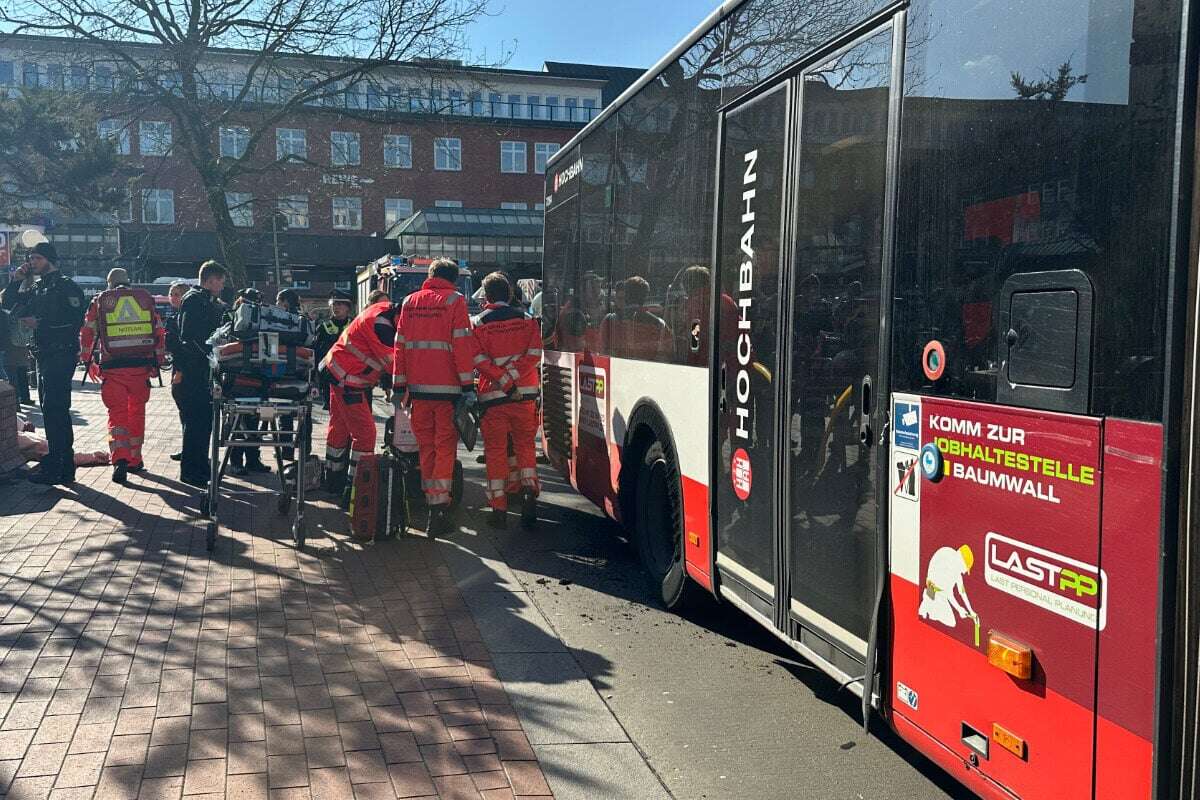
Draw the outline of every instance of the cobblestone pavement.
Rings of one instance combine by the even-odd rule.
[[[155,387],[147,420],[147,470],[123,487],[112,483],[108,467],[80,468],[75,486],[42,488],[21,481],[0,488],[0,794],[9,798],[173,798],[193,796],[286,800],[348,798],[503,798],[550,795],[550,790],[477,625],[436,543],[419,536],[366,548],[348,539],[345,516],[323,501],[310,506],[309,549],[298,553],[291,543],[288,520],[277,515],[267,476],[259,481],[264,492],[224,501],[217,552],[206,553],[197,492],[177,482],[178,466],[167,457],[179,444],[178,420],[168,391]],[[75,391],[77,451],[105,449],[104,411],[94,384]]]

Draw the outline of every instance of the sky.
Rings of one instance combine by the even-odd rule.
[[[652,66],[719,5],[719,0],[491,0],[491,15],[477,20],[468,33],[470,47],[478,63],[494,63],[512,52],[505,66],[518,69],[540,70],[544,61],[551,60],[646,68]]]

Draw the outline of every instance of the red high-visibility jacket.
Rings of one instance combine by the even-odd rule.
[[[333,380],[346,388],[357,389],[372,387],[378,384],[381,377],[392,370],[393,348],[396,337],[396,317],[399,310],[385,299],[370,306],[348,324],[322,361],[322,366]]]
[[[478,398],[482,406],[512,401],[536,399],[539,389],[542,346],[539,324],[526,313],[505,303],[488,303],[483,313],[476,317],[474,333],[481,352],[476,357],[476,363],[482,365],[477,383]],[[484,374],[489,359],[499,373]]]
[[[165,328],[161,318],[153,306],[153,300],[145,290],[131,290],[126,286],[117,286],[122,292],[106,291],[94,297],[87,309],[80,332],[80,360],[89,364],[89,374],[96,378],[97,371],[128,369],[144,371],[147,376],[154,376],[165,359]],[[146,295],[136,303],[135,313],[141,316],[130,323],[121,323],[124,340],[145,340],[126,349],[125,353],[112,349],[101,334],[105,321],[101,319],[101,314],[115,315],[123,311],[114,307],[111,298],[136,292]],[[120,321],[115,319],[108,324],[116,326]]]
[[[397,320],[393,374],[393,386],[397,393],[406,388],[411,398],[452,400],[464,392],[474,389],[474,369],[478,368],[499,378],[499,371],[493,364],[478,362],[479,346],[472,333],[465,299],[452,282],[437,278],[429,278],[422,284],[422,289],[410,295],[403,301]]]

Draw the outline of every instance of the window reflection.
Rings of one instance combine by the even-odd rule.
[[[913,6],[906,64],[899,202],[894,355],[896,387],[994,401],[1001,360],[997,322],[1000,286],[1014,273],[1077,269],[1089,274],[1099,298],[1092,412],[1154,419],[1160,414],[1169,236],[1178,2],[1008,0],[983,4],[967,15],[951,0],[926,0]],[[948,359],[944,376],[932,386],[920,370],[919,352],[930,339],[943,341]],[[1007,29],[1012,19],[1021,19],[1022,36],[991,36],[985,32]]]

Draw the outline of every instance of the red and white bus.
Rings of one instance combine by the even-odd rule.
[[[1183,0],[729,0],[551,159],[547,171],[543,317],[545,342],[543,428],[547,455],[580,492],[627,526],[668,607],[707,591],[742,610],[863,699],[863,714],[879,713],[906,739],[981,796],[992,798],[1192,798],[1196,780],[1198,543],[1195,527],[1197,307],[1196,4]]]

